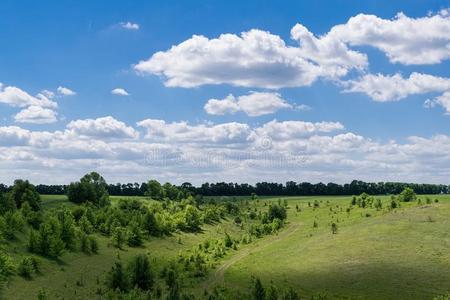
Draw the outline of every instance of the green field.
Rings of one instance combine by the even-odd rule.
[[[435,296],[450,292],[450,195],[430,195],[433,201],[430,205],[425,203],[426,196],[419,196],[422,202],[402,203],[400,209],[388,210],[389,196],[379,196],[383,203],[383,209],[353,207],[348,213],[351,196],[307,197],[266,197],[249,203],[258,210],[264,210],[269,202],[288,201],[288,216],[286,225],[275,235],[269,235],[231,251],[211,268],[206,277],[188,280],[183,288],[196,295],[201,295],[204,291],[220,284],[235,290],[246,291],[251,287],[251,276],[258,276],[266,286],[272,281],[279,287],[293,287],[304,298],[321,295],[331,299],[431,299]],[[235,238],[241,235],[243,230],[227,219],[219,223],[202,226],[202,233],[177,233],[169,237],[148,239],[143,247],[120,250],[110,246],[109,238],[97,234],[101,251],[96,255],[87,255],[80,252],[66,252],[59,260],[43,259],[41,273],[30,280],[15,275],[7,282],[2,296],[6,299],[35,299],[40,289],[45,288],[52,299],[99,299],[105,275],[119,256],[123,261],[139,253],[148,253],[157,271],[167,262],[176,258],[180,251],[187,251],[204,240],[216,237],[222,238],[226,232]],[[4,245],[16,260],[25,253],[27,236],[25,231],[17,240]],[[63,196],[42,196],[44,210],[53,209],[63,205],[74,206]],[[332,234],[330,229],[333,222],[338,226],[338,234]],[[113,206],[120,197],[112,197]],[[319,205],[315,209],[312,204],[316,199]],[[143,201],[154,201],[135,197]]]

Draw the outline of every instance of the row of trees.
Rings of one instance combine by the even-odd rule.
[[[406,187],[412,188],[417,194],[431,194],[450,193],[450,188],[448,185],[407,183],[393,182],[366,182],[354,180],[350,183],[345,184],[327,183],[319,183],[299,182],[290,181],[283,184],[279,183],[263,182],[252,185],[244,183],[227,183],[223,182],[215,183],[205,183],[198,187],[186,182],[178,186],[173,186],[168,183],[163,185],[154,180],[145,183],[110,184],[104,185],[108,194],[118,196],[146,196],[149,190],[149,185],[165,187],[169,185],[175,188],[184,192],[188,191],[192,194],[200,194],[206,196],[249,196],[253,193],[260,195],[358,195],[364,192],[374,195],[379,194],[398,194]],[[70,185],[37,185],[36,190],[41,194],[67,194]],[[8,191],[12,188],[0,183],[0,193]]]

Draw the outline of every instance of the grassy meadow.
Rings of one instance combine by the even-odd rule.
[[[251,277],[257,275],[266,286],[272,282],[280,287],[293,287],[303,299],[321,296],[325,299],[431,299],[435,296],[450,292],[450,195],[430,195],[431,203],[426,203],[427,196],[419,195],[420,202],[402,203],[400,208],[389,210],[390,197],[379,195],[383,205],[381,209],[352,207],[349,211],[351,196],[275,197],[263,197],[249,202],[252,209],[264,211],[270,203],[283,203],[287,200],[288,214],[286,225],[276,234],[263,237],[229,252],[214,265],[203,278],[191,278],[185,282],[183,287],[195,295],[200,295],[216,286],[224,286],[233,291],[245,291],[251,288]],[[237,239],[243,232],[230,218],[221,222],[202,226],[202,231],[197,233],[176,233],[167,237],[153,237],[145,241],[144,245],[136,248],[126,247],[122,250],[112,247],[109,238],[96,233],[99,243],[99,253],[90,255],[79,252],[65,252],[58,260],[41,258],[42,266],[39,274],[28,280],[16,275],[11,277],[4,288],[2,295],[3,299],[35,299],[40,289],[45,288],[50,299],[101,299],[105,276],[118,257],[125,261],[140,253],[150,254],[155,271],[160,272],[163,265],[176,258],[181,251],[186,251],[205,240],[212,238],[223,238],[226,233]],[[19,259],[26,251],[27,235],[25,231],[5,246],[14,259]],[[64,196],[42,196],[43,208],[48,211],[64,205],[73,206]],[[112,197],[112,205],[127,197]],[[146,203],[153,200],[136,197],[128,197]],[[331,232],[331,223],[337,224],[337,234]],[[240,199],[249,200],[249,196]],[[234,293],[229,298],[237,297]]]

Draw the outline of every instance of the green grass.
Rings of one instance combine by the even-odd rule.
[[[198,295],[202,294],[203,288],[222,283],[234,290],[248,290],[252,275],[259,276],[266,285],[272,280],[279,286],[287,287],[292,286],[304,297],[320,294],[327,295],[331,298],[358,299],[430,299],[437,294],[443,294],[450,290],[450,195],[432,195],[432,199],[439,198],[439,203],[430,204],[402,203],[402,208],[389,212],[386,208],[389,198],[381,195],[384,206],[382,210],[354,208],[349,214],[345,211],[350,202],[350,197],[335,196],[311,197],[263,197],[251,204],[263,210],[266,203],[287,199],[289,204],[287,225],[277,236],[269,236],[231,252],[219,262],[206,279],[188,282],[186,288]],[[140,248],[127,248],[122,251],[109,246],[109,238],[98,235],[100,250],[99,255],[87,255],[80,252],[65,253],[58,262],[42,258],[42,273],[29,280],[14,275],[8,283],[3,293],[4,299],[35,299],[39,289],[44,288],[50,293],[51,299],[98,299],[97,290],[104,289],[103,281],[106,273],[119,255],[124,261],[139,253],[149,253],[154,260],[154,269],[159,270],[164,263],[177,257],[178,253],[189,249],[208,238],[223,237],[225,231],[236,237],[242,232],[230,219],[219,224],[204,226],[202,234],[182,233],[164,238],[153,238]],[[26,232],[19,239],[5,246],[17,261],[25,253]],[[64,205],[71,205],[64,196],[43,196],[43,208],[49,209]],[[332,221],[338,224],[338,233],[333,235],[330,229]],[[316,199],[320,201],[320,208],[307,207]],[[113,204],[123,197],[112,197]],[[318,228],[313,228],[314,219],[318,223]],[[301,208],[301,212],[295,211],[296,204]],[[143,197],[124,197],[143,200]],[[425,203],[425,196],[419,196]]]
[[[273,280],[278,286],[294,286],[302,296],[310,296],[319,294],[327,295],[331,298],[370,299],[432,299],[434,295],[446,293],[450,287],[450,198],[446,196],[437,196],[440,200],[438,204],[417,206],[417,203],[403,204],[401,208],[393,212],[379,211],[372,209],[353,209],[348,217],[347,212],[331,213],[328,208],[338,205],[344,208],[348,207],[349,197],[344,199],[332,197],[289,198],[289,219],[291,224],[298,224],[301,228],[287,237],[260,248],[232,264],[225,273],[225,285],[235,288],[248,288],[250,275],[259,276],[266,284]],[[310,208],[304,203],[313,199],[322,199],[321,207],[317,209]],[[330,223],[339,220],[338,234],[332,235],[330,228]],[[298,213],[292,208],[296,205],[302,206],[303,211]],[[314,219],[318,224],[319,228],[313,228]],[[388,197],[380,197],[386,204]],[[326,200],[330,200],[330,206],[326,206]],[[370,213],[371,217],[365,217],[366,213]]]

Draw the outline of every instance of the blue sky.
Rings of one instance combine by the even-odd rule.
[[[112,181],[145,180],[150,177],[177,182],[188,180],[195,182],[226,180],[253,182],[263,180],[347,181],[352,179],[445,182],[450,170],[449,155],[430,151],[429,147],[447,149],[450,105],[450,33],[449,1],[223,1],[45,1],[2,1],[2,10],[9,12],[0,18],[0,121],[0,144],[3,149],[0,180],[10,182],[17,176],[50,183],[74,180],[84,172],[96,169]],[[268,167],[254,156],[259,144],[264,139],[270,139],[269,159],[295,155],[305,157],[299,165],[288,163],[280,167]],[[155,147],[179,158],[178,162],[148,164],[148,152]],[[187,158],[206,150],[221,154],[211,165],[200,168]],[[20,97],[4,91],[12,86],[38,100],[43,92],[50,104],[17,102]],[[264,45],[245,40],[240,33],[261,30],[251,38],[262,38],[274,48],[280,40],[285,44],[273,52],[265,52]],[[222,51],[231,41],[219,38],[223,34],[232,34],[238,47]],[[142,149],[126,155],[116,148],[120,145]],[[324,150],[324,146],[351,138],[352,142]],[[305,46],[310,34],[315,39],[310,52]],[[112,94],[113,89],[123,89],[128,95]],[[432,160],[438,170],[425,170]],[[144,120],[163,120],[164,124],[149,123]],[[207,141],[197,136],[210,131]],[[204,54],[195,54],[202,42]],[[100,154],[100,149],[107,147],[112,152]],[[359,27],[348,26],[351,17]],[[195,39],[193,35],[205,36],[203,42]],[[59,86],[73,92],[57,92]],[[244,152],[246,159],[233,160]],[[365,28],[366,32],[356,32],[354,28]],[[342,23],[343,29],[331,30]],[[220,164],[224,157],[231,160]],[[68,170],[58,170],[64,164]]]

